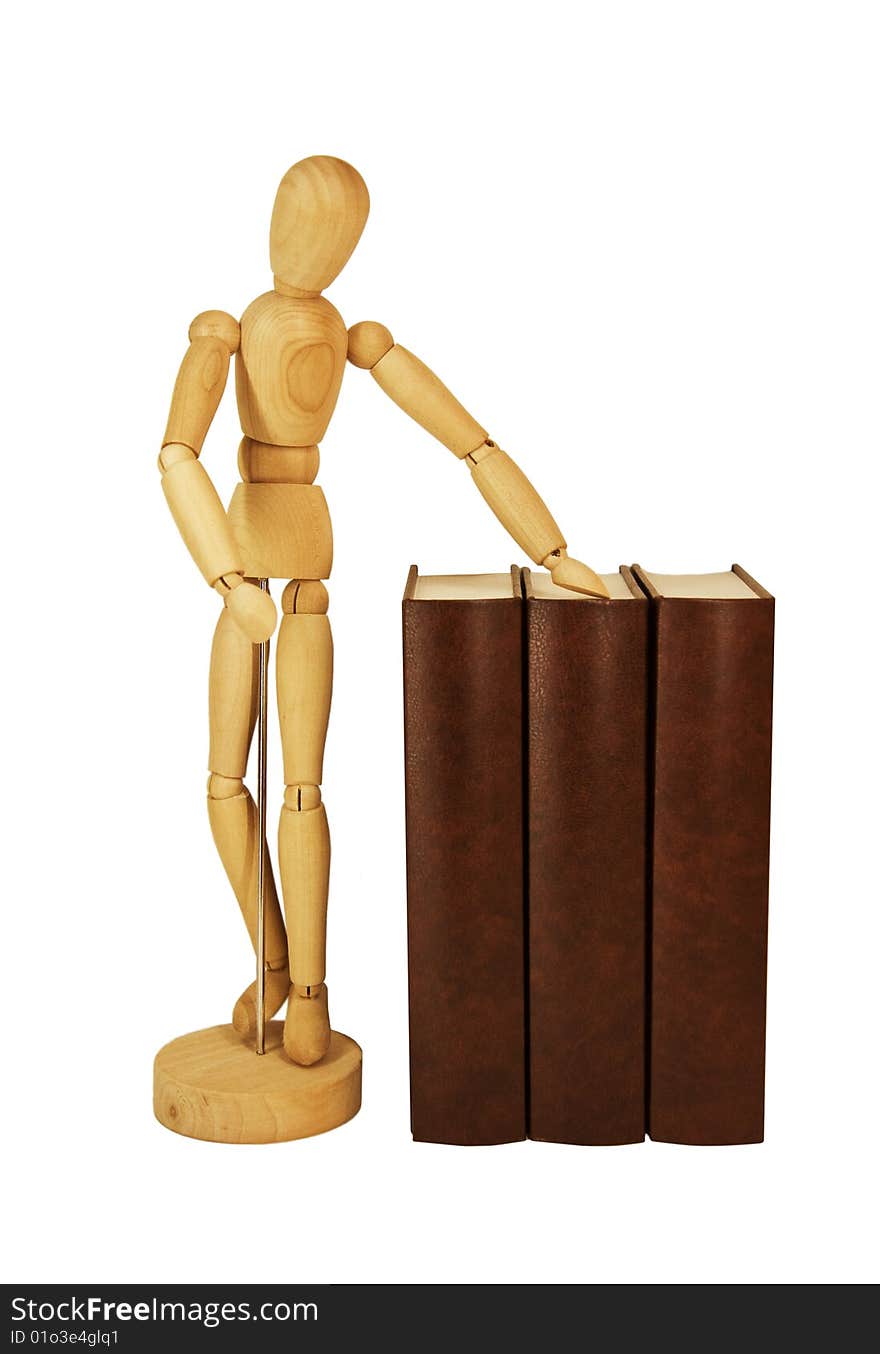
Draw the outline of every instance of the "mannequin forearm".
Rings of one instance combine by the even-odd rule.
[[[477,488],[497,518],[516,542],[535,563],[542,564],[553,554],[565,550],[566,542],[562,532],[539,495],[523,472],[509,456],[492,442],[488,440],[465,458]]]
[[[207,473],[190,448],[181,444],[170,444],[163,448],[158,462],[163,475],[162,488],[173,517],[186,546],[207,582],[213,587],[224,575],[241,574],[243,569],[240,553],[234,541],[223,505]]]
[[[225,510],[210,479],[190,448],[180,444],[168,444],[159,456],[159,466],[163,473],[163,491],[184,542],[207,582],[220,594],[240,629],[254,644],[267,640],[275,628],[276,614],[274,604],[267,593],[244,581],[241,557],[231,532]]]

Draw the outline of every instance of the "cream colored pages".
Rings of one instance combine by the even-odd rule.
[[[662,597],[673,598],[728,599],[735,598],[755,598],[759,595],[742,579],[732,571],[695,575],[669,575],[642,570]]]
[[[485,574],[450,576],[418,576],[413,596],[416,600],[483,600],[511,598],[514,594],[511,573]]]
[[[513,589],[510,573],[449,576],[418,576],[413,597],[418,600],[484,600],[512,597]],[[583,601],[597,600],[557,586],[546,572],[531,571],[533,595],[538,598]],[[600,575],[608,588],[610,597],[615,600],[632,599],[632,594],[620,573]]]

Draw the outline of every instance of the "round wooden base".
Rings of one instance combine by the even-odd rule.
[[[261,1057],[228,1025],[215,1026],[179,1037],[161,1048],[154,1062],[154,1113],[161,1124],[178,1134],[206,1141],[253,1144],[288,1141],[329,1131],[351,1119],[360,1109],[362,1049],[349,1037],[333,1031],[329,1051],[318,1065],[299,1067],[285,1056],[282,1045],[283,1022],[274,1020],[266,1025],[265,1052]]]

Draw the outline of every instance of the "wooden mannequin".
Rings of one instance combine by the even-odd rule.
[[[282,1043],[288,1059],[303,1068],[320,1063],[332,1044],[324,969],[330,842],[321,792],[323,751],[330,705],[333,656],[326,587],[332,563],[331,526],[323,493],[314,483],[319,464],[319,448],[337,400],[346,359],[370,373],[386,394],[466,464],[481,494],[520,547],[560,585],[596,596],[608,595],[599,576],[567,554],[563,534],[527,478],[427,367],[374,321],[347,328],[340,314],[321,294],[343,268],[363,231],[369,208],[368,190],[356,169],[339,159],[317,155],[295,164],[281,181],[272,216],[269,247],[275,287],[252,302],[239,321],[221,311],[204,311],[189,326],[190,345],[178,374],[159,462],[164,492],[181,534],[204,578],[224,600],[211,654],[208,810],[214,840],[254,942],[259,854],[256,809],[244,781],[256,710],[257,648],[275,631],[276,606],[254,580],[285,579],[275,670],[286,787],[277,843],[286,928],[268,860],[264,857],[266,1018],[288,1003]],[[231,356],[236,355],[236,392],[242,432],[238,461],[241,477],[227,514],[198,456],[224,389]],[[232,1025],[242,1039],[250,1039],[256,1028],[256,984],[251,984],[235,1004]]]

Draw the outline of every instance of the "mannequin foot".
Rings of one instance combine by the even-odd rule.
[[[249,985],[236,1002],[233,1012],[232,1024],[237,1033],[244,1038],[254,1038],[256,1034],[256,1017],[257,1013],[256,992],[256,980]],[[284,1003],[290,990],[289,970],[286,966],[280,969],[266,971],[264,1007],[266,1021],[270,1020]]]
[[[290,988],[283,1040],[285,1051],[292,1061],[302,1066],[309,1066],[319,1061],[328,1050],[330,1041],[330,1029],[327,986],[323,983],[308,995],[298,992],[295,987]]]

